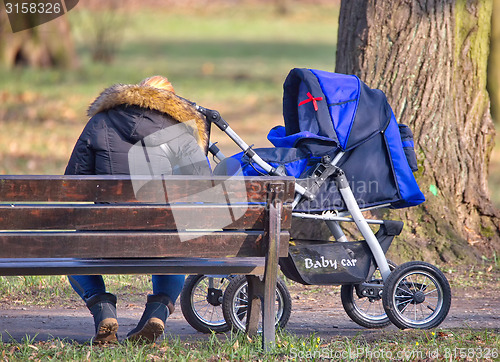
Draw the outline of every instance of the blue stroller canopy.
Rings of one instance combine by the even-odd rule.
[[[327,155],[332,157],[339,152],[345,152],[338,165],[345,173],[360,208],[388,204],[395,208],[414,206],[424,202],[425,198],[419,188],[413,175],[417,168],[412,132],[406,125],[398,124],[383,92],[377,89],[371,89],[356,76],[332,73],[319,70],[296,68],[291,70],[284,83],[283,112],[285,126],[274,127],[267,136],[276,149],[255,149],[256,152],[273,165],[282,165],[286,168],[291,160],[290,149],[297,149],[302,152],[293,152],[294,157],[303,154],[307,162],[299,170],[296,159],[288,174],[301,178],[300,182],[307,187],[308,174],[321,157]],[[312,212],[336,209],[344,211],[345,205],[333,181],[323,183],[314,200],[302,200],[296,207],[296,211]],[[241,154],[232,156],[240,160],[244,171],[250,160]]]
[[[390,115],[390,108],[383,92],[377,89],[371,89],[354,75],[346,75],[317,70],[300,69],[296,68],[290,72],[284,84],[283,112],[285,123],[286,134],[299,136],[301,132],[307,132],[330,139],[343,151],[348,151],[369,138],[385,129]]]

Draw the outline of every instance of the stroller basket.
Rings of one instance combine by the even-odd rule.
[[[280,259],[280,266],[283,273],[286,277],[299,283],[307,285],[321,285],[346,284],[364,282],[375,269],[375,261],[369,248],[365,241],[345,242],[340,242],[305,240],[295,240],[289,247],[289,257]],[[399,235],[403,227],[403,223],[399,221],[391,221],[385,220],[375,235],[385,254],[395,236]]]

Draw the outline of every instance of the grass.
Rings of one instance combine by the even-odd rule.
[[[477,331],[468,329],[423,331],[379,333],[375,341],[360,335],[350,338],[340,336],[327,339],[321,338],[313,334],[307,337],[298,337],[282,331],[278,332],[275,346],[268,353],[263,353],[259,338],[249,339],[240,333],[221,336],[212,335],[205,341],[183,341],[174,337],[168,337],[161,342],[154,345],[144,345],[127,342],[115,345],[95,346],[88,344],[75,344],[70,341],[54,339],[42,342],[26,339],[18,343],[0,343],[0,353],[5,360],[47,360],[70,361],[77,360],[92,361],[102,360],[125,361],[154,361],[158,360],[179,361],[276,361],[321,360],[365,360],[388,361],[396,360],[409,361],[438,360],[498,360],[500,353],[500,334],[489,330]]]
[[[305,335],[294,335],[284,330],[278,331],[275,347],[267,353],[262,352],[260,338],[249,339],[240,333],[230,333],[181,339],[175,335],[167,334],[163,340],[153,345],[132,344],[126,341],[115,345],[98,346],[87,343],[82,344],[70,340],[52,339],[42,341],[26,338],[22,341],[0,340],[0,356],[7,361],[42,360],[73,361],[154,361],[158,360],[179,361],[275,361],[336,360],[413,361],[436,360],[478,360],[493,361],[500,360],[500,329],[446,328],[437,328],[429,331],[419,330],[398,331],[393,329],[361,333],[352,337],[339,335],[326,338],[315,334]],[[65,276],[29,277],[0,277],[0,305],[19,306],[32,304],[50,307],[82,303],[71,289]],[[492,290],[498,290],[500,279],[500,265],[495,256],[490,260],[485,260],[483,265],[472,268],[460,265],[442,267],[452,287],[456,302],[472,293],[490,295]],[[107,287],[126,303],[138,303],[144,299],[151,285],[148,275],[134,276],[106,276]],[[300,299],[319,298],[329,295],[338,301],[338,287],[322,286],[304,286],[287,280],[292,297],[300,295]]]
[[[81,303],[80,299],[73,290],[68,281],[66,276],[12,276],[4,277],[0,276],[0,305],[35,305],[39,306],[64,305]],[[106,287],[121,299],[125,299],[129,302],[135,302],[144,300],[146,295],[151,292],[151,286],[150,277],[145,275],[105,275]]]
[[[294,67],[307,67],[334,70],[334,64],[338,9],[337,5],[310,6],[296,3],[292,6],[287,16],[277,16],[270,6],[258,5],[232,6],[216,10],[173,12],[169,9],[154,11],[144,9],[132,15],[124,11],[115,11],[111,24],[119,24],[114,35],[117,51],[113,64],[93,63],[90,53],[92,46],[92,29],[111,18],[104,13],[90,13],[86,10],[77,8],[68,15],[73,27],[79,63],[79,68],[67,70],[17,68],[12,70],[0,69],[0,98],[2,105],[0,112],[0,174],[57,174],[63,172],[73,146],[87,119],[85,113],[86,108],[102,89],[114,83],[135,83],[152,74],[167,75],[174,85],[178,94],[210,108],[218,109],[230,123],[249,143],[258,146],[270,146],[266,139],[267,131],[276,124],[282,124],[281,113],[282,84],[289,70]],[[229,147],[227,153],[236,152],[236,148],[228,138],[215,131],[214,138]]]

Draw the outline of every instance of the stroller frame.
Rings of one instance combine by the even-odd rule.
[[[348,211],[347,213],[334,215],[332,212],[319,215],[302,213],[292,213],[293,217],[322,220],[325,221],[332,234],[336,241],[343,242],[348,241],[338,222],[354,222],[367,243],[385,282],[391,272],[384,252],[373,232],[370,228],[368,224],[382,224],[384,220],[377,220],[367,219],[363,216],[362,212],[379,208],[387,207],[387,204],[364,209],[360,209],[355,199],[344,172],[340,168],[336,166],[344,154],[340,151],[328,165],[334,169],[333,176],[340,193],[344,200]],[[208,109],[200,106],[196,106],[199,112],[205,115],[207,119],[228,135],[254,162],[271,175],[280,176],[285,176],[284,171],[273,167],[263,160],[229,125],[221,116],[218,111]],[[314,198],[313,194],[297,183],[295,185],[297,194],[292,205],[295,207],[302,197],[310,198]],[[221,152],[213,148],[214,144],[211,144],[211,149],[220,160],[223,156]],[[351,218],[343,216],[351,214]]]
[[[418,261],[408,262],[396,266],[386,258],[384,249],[387,250],[393,238],[401,232],[403,222],[384,220],[366,219],[362,212],[392,206],[387,203],[364,208],[360,208],[343,170],[337,166],[345,153],[340,151],[331,159],[325,156],[321,161],[321,167],[317,167],[308,179],[313,179],[313,184],[307,188],[296,182],[295,187],[296,194],[292,205],[294,209],[304,199],[313,200],[319,187],[329,178],[333,180],[345,204],[346,211],[329,210],[318,213],[292,212],[292,216],[297,218],[323,220],[328,227],[335,241],[327,241],[319,246],[329,245],[344,245],[350,256],[353,252],[350,248],[364,250],[371,262],[369,267],[365,264],[367,273],[361,281],[359,275],[348,280],[340,280],[345,274],[339,274],[341,277],[318,281],[318,284],[341,285],[341,297],[344,308],[353,321],[367,328],[383,328],[391,322],[401,329],[411,328],[428,329],[438,326],[447,316],[451,303],[451,289],[445,276],[438,268],[428,263]],[[221,116],[219,112],[193,104],[200,113],[206,116],[207,121],[214,124],[222,131],[255,163],[271,176],[287,176],[283,167],[274,167],[262,159],[229,125]],[[239,329],[241,325],[234,301],[241,296],[235,294],[230,282],[226,292],[216,300],[206,299],[213,306],[223,306],[225,324],[210,325],[203,320],[196,320],[197,324],[214,331],[227,331],[226,326]],[[374,315],[361,311],[356,304],[356,298],[366,298],[371,302],[382,300],[384,314]],[[364,240],[357,242],[349,242],[339,223],[353,221]],[[208,279],[208,293],[213,293],[213,278],[226,278],[226,276],[197,276],[196,283],[190,285],[185,295],[192,295],[200,277]],[[209,151],[221,162],[225,157],[215,144],[210,142]],[[186,297],[184,303],[181,297],[181,307],[193,310],[192,299]],[[286,320],[278,320],[278,314],[276,323],[284,326],[288,320],[291,305],[287,305],[288,311]],[[303,284],[316,284],[316,279],[301,279]],[[380,225],[380,229],[375,235],[369,224]],[[375,279],[374,273],[378,267],[382,279]],[[428,302],[424,309],[424,301],[431,298],[436,300],[434,305]],[[285,293],[282,284],[280,294],[282,298]],[[204,331],[190,322],[191,325],[200,331]],[[411,308],[411,313],[404,313]]]

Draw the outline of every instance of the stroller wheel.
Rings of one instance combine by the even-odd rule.
[[[202,333],[221,332],[225,332],[230,329],[230,325],[226,323],[223,315],[222,306],[223,294],[232,277],[231,276],[190,275],[186,280],[180,296],[180,305],[184,317],[191,326]]]
[[[366,328],[375,329],[385,327],[391,323],[383,307],[381,295],[367,296],[359,293],[358,288],[361,287],[351,284],[341,286],[341,299],[344,309],[349,317],[356,323]],[[371,278],[366,281],[372,284],[378,284],[382,287],[383,281],[378,267]],[[387,260],[391,271],[396,268],[396,264],[389,260]]]
[[[451,304],[451,291],[450,286],[445,276],[437,267],[425,262],[414,261],[405,263],[397,267],[390,275],[385,284],[382,297],[383,305],[387,315],[394,324],[401,329],[411,328],[418,329],[428,329],[436,327],[446,318]]]
[[[244,332],[246,328],[246,320],[248,305],[248,285],[245,275],[240,275],[233,278],[228,285],[224,294],[223,305],[223,311],[226,321],[232,326],[233,330],[239,330]],[[283,280],[278,277],[276,291],[276,302],[275,306],[276,316],[276,327],[283,328],[286,326],[291,314],[292,301],[288,290]],[[258,330],[259,334],[262,330],[261,322],[259,322]]]

